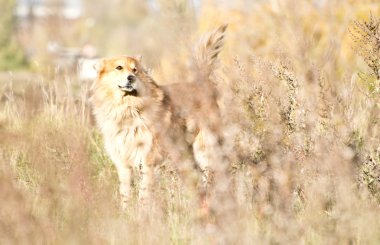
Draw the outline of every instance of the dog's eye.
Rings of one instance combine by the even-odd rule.
[[[114,69],[118,70],[122,70],[124,68],[122,66],[118,66]]]
[[[135,66],[132,70],[132,72],[136,73],[137,72],[137,68]]]

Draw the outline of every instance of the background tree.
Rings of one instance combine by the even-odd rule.
[[[0,0],[0,6],[2,6],[2,13],[0,16],[0,70],[7,70],[12,69],[19,68],[26,65],[26,61],[24,53],[16,39],[15,35],[16,23],[16,19],[14,15],[14,11],[16,4],[16,0]]]

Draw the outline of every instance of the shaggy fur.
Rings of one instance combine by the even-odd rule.
[[[139,58],[122,56],[100,60],[96,67],[98,76],[93,86],[93,95],[91,99],[94,114],[98,125],[103,135],[106,149],[117,169],[120,183],[120,192],[122,199],[122,205],[125,206],[130,196],[130,190],[134,169],[140,170],[141,178],[139,193],[139,198],[146,201],[151,191],[153,179],[153,167],[165,158],[176,164],[179,169],[185,172],[194,165],[195,158],[204,171],[208,166],[207,146],[207,139],[212,139],[213,132],[204,126],[199,119],[198,110],[217,111],[215,88],[208,80],[218,54],[221,48],[226,26],[222,26],[202,40],[197,47],[197,51],[194,60],[197,72],[196,81],[168,86],[158,86],[141,65]]]

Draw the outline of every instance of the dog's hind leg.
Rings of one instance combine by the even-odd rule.
[[[202,212],[205,217],[207,217],[210,211],[209,206],[209,201],[208,199],[210,186],[213,184],[213,169],[210,165],[211,158],[210,154],[211,154],[209,147],[206,141],[209,133],[208,131],[203,129],[199,131],[195,138],[193,143],[193,147],[194,157],[200,170],[202,175],[201,178],[200,200],[201,204]]]
[[[206,132],[205,132],[201,130],[195,138],[194,140],[193,147],[194,157],[202,173],[202,181],[203,187],[206,191],[209,184],[211,180],[211,175],[212,175],[210,167],[210,158],[208,150],[205,143],[205,137],[207,137]]]

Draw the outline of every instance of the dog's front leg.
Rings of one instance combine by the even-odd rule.
[[[119,190],[121,201],[121,206],[123,210],[125,210],[131,197],[132,177],[132,168],[123,164],[119,164],[121,165],[116,165],[117,170],[120,184],[119,185]]]
[[[147,204],[147,203],[151,197],[152,193],[153,182],[154,176],[154,167],[145,163],[141,163],[140,167],[141,179],[139,191],[139,199],[140,203]]]

